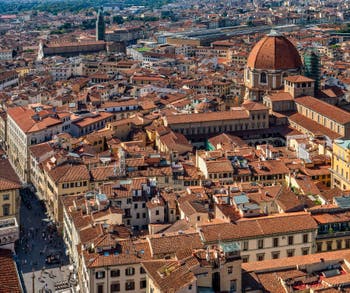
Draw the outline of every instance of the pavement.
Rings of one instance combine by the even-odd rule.
[[[40,200],[28,189],[24,189],[21,193],[20,224],[20,239],[16,246],[17,262],[25,284],[26,292],[30,293],[44,292],[55,292],[55,282],[64,282],[68,280],[71,273],[69,259],[66,255],[66,248],[63,239],[58,233],[54,225],[48,217],[44,206]],[[47,264],[46,257],[50,255],[55,255],[60,260],[54,264]],[[34,292],[33,291],[33,271],[35,276],[34,281]]]

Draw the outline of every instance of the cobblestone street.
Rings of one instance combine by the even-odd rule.
[[[55,283],[67,281],[70,277],[69,260],[65,253],[65,246],[63,240],[58,234],[56,229],[52,222],[47,218],[46,211],[43,205],[31,191],[24,189],[21,194],[20,227],[21,231],[20,236],[19,245],[16,249],[19,267],[22,273],[27,292],[33,292],[33,273],[34,275],[34,292],[55,292]],[[51,257],[52,263],[47,262],[47,257]]]

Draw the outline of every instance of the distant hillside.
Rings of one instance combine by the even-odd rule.
[[[108,3],[108,5],[112,4],[119,5],[124,7],[133,5],[142,6],[152,7],[153,8],[160,7],[168,3],[173,2],[173,0],[133,0],[117,1],[95,0],[40,0],[42,1],[34,0],[2,0],[0,7],[0,14],[11,13],[17,13],[31,10],[38,11],[42,11],[49,12],[55,14],[59,12],[65,11],[76,12],[93,7],[97,7],[105,5]]]

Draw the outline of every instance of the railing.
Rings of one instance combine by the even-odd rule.
[[[1,220],[0,223],[0,231],[5,229],[12,228],[18,228],[18,224],[17,223],[16,218],[9,218],[11,219]]]
[[[4,245],[12,243],[19,239],[19,228],[15,217],[10,219],[8,219],[0,221],[0,245]]]
[[[350,231],[333,231],[335,232],[322,233],[317,235],[317,239],[333,238],[337,237],[350,236]]]

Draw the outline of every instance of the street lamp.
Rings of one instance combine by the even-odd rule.
[[[34,268],[32,268],[32,292],[35,293],[35,275]]]

